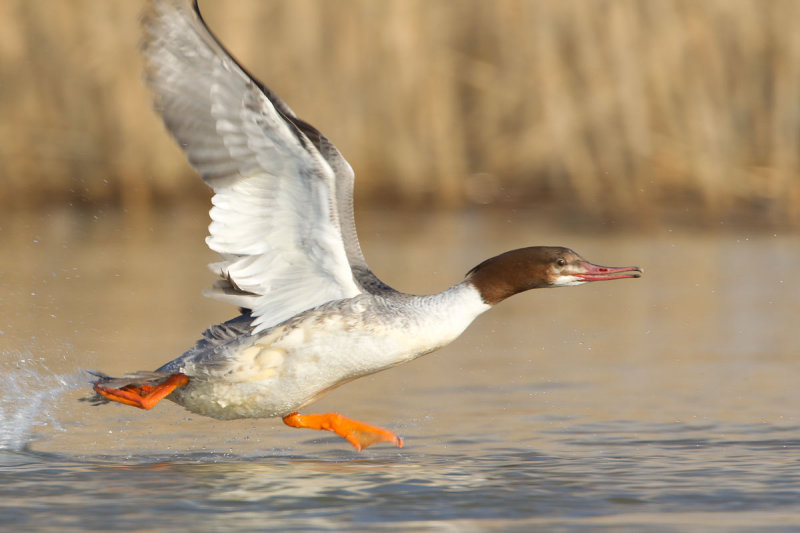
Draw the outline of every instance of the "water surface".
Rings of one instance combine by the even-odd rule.
[[[173,531],[298,530],[506,531],[598,529],[639,531],[792,530],[800,529],[800,345],[798,341],[800,238],[795,234],[723,230],[712,233],[665,227],[635,232],[609,224],[593,228],[568,227],[561,221],[522,211],[431,214],[360,211],[358,221],[367,258],[381,278],[404,291],[421,293],[442,290],[487,256],[529,244],[566,244],[598,264],[644,266],[644,278],[571,288],[534,291],[512,298],[483,316],[453,345],[412,363],[346,385],[306,411],[332,411],[392,429],[405,438],[405,447],[376,446],[359,454],[335,436],[285,427],[279,420],[216,421],[193,415],[166,401],[149,413],[117,405],[95,407],[76,401],[87,393],[85,368],[115,373],[157,367],[189,347],[206,326],[233,316],[234,309],[199,295],[214,278],[202,265],[215,259],[203,244],[207,216],[204,210],[181,210],[136,218],[104,211],[0,215],[0,520],[19,530],[90,530]]]

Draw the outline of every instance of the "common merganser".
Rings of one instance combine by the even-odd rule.
[[[143,16],[145,73],[166,126],[214,193],[207,245],[221,255],[221,261],[210,266],[221,278],[207,294],[240,306],[242,315],[206,330],[194,347],[154,372],[136,372],[117,379],[98,373],[94,388],[98,402],[114,401],[148,410],[165,397],[193,412],[218,419],[281,417],[288,426],[335,431],[359,450],[382,440],[402,447],[402,440],[390,431],[330,413],[301,415],[297,411],[344,383],[412,360],[453,342],[477,316],[508,297],[528,289],[580,285],[588,282],[640,277],[640,267],[603,267],[589,263],[568,248],[536,246],[513,250],[487,260],[470,270],[463,281],[438,294],[421,296],[398,292],[380,281],[368,267],[357,239],[353,215],[353,170],[331,142],[240,66],[209,31],[194,0],[151,1]]]

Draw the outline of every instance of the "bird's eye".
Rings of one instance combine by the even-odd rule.
[[[566,263],[565,259],[561,258],[560,258],[556,260],[556,264],[560,267],[562,267],[566,265]]]

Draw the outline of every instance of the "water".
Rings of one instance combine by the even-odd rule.
[[[3,353],[1,361],[0,388],[3,392],[0,402],[0,450],[18,450],[27,445],[34,437],[36,427],[51,425],[61,428],[52,411],[53,404],[59,401],[60,397],[69,390],[77,388],[85,384],[85,377],[79,373],[71,375],[58,375],[50,372],[42,358],[19,358],[18,354]]]
[[[566,227],[557,220],[515,211],[428,215],[384,212],[358,212],[362,239],[369,262],[388,283],[414,293],[440,290],[488,255],[527,244],[565,244],[600,264],[638,264],[647,270],[643,279],[526,293],[508,300],[482,317],[453,345],[413,363],[348,384],[305,411],[334,411],[394,430],[406,440],[402,449],[379,445],[358,454],[335,435],[287,428],[278,420],[216,421],[196,416],[166,402],[147,412],[116,405],[97,407],[76,400],[87,394],[85,368],[113,373],[154,368],[183,351],[207,325],[232,316],[233,309],[198,295],[213,279],[201,265],[215,258],[202,244],[207,216],[202,210],[181,210],[138,218],[103,212],[0,215],[0,520],[15,530],[241,531],[246,530],[485,531],[575,530],[644,531],[800,531],[800,344],[798,340],[800,240],[796,234],[729,230],[711,233],[661,227],[631,233],[610,224],[596,228]]]

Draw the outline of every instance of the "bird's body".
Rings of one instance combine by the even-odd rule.
[[[474,288],[466,284],[460,284],[442,293],[429,296],[415,296],[395,293],[390,296],[363,294],[344,300],[336,300],[306,311],[276,326],[255,334],[231,335],[225,325],[216,328],[218,339],[213,339],[214,330],[194,348],[158,370],[167,374],[182,373],[193,378],[186,386],[176,389],[169,397],[192,412],[221,419],[285,416],[302,408],[343,383],[411,360],[451,342],[482,312],[489,308]]]
[[[333,430],[360,449],[382,440],[402,445],[394,433],[333,414],[301,415],[296,412],[343,383],[414,359],[450,343],[481,313],[513,294],[535,288],[576,285],[592,281],[639,277],[639,267],[599,267],[564,247],[530,247],[513,250],[487,260],[472,269],[462,281],[435,295],[419,296],[402,293],[387,286],[368,268],[356,235],[352,206],[353,171],[337,149],[316,129],[296,117],[290,108],[238,64],[209,32],[195,3],[185,0],[152,0],[143,16],[145,73],[163,120],[205,182],[215,190],[207,243],[222,259],[210,267],[221,277],[208,294],[242,307],[243,315],[208,329],[192,349],[153,372],[136,372],[117,379],[100,374],[93,387],[102,399],[149,409],[165,397],[196,413],[220,419],[282,417],[289,426]]]

